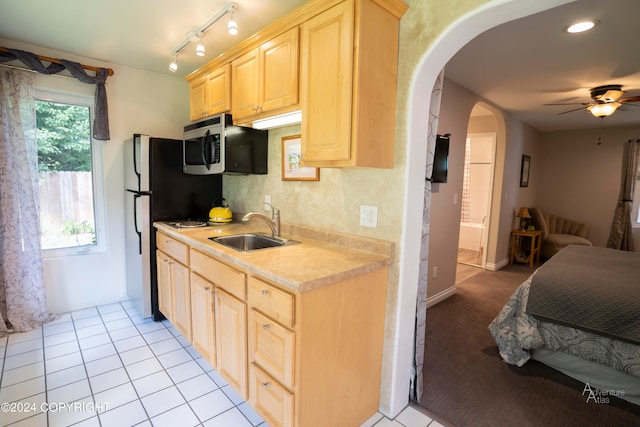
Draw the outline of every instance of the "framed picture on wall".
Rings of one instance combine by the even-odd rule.
[[[286,136],[282,138],[282,180],[285,181],[289,180],[306,181],[319,181],[319,168],[311,167],[305,167],[301,166],[301,135],[293,135],[291,136]]]
[[[531,157],[527,155],[522,155],[521,171],[520,186],[521,187],[528,187],[530,169]]]

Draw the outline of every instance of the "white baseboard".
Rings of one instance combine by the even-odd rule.
[[[506,266],[509,262],[508,258],[504,258],[497,263],[486,263],[485,268],[487,270],[493,271],[497,271]]]
[[[452,296],[456,293],[456,288],[454,285],[453,287],[446,289],[431,297],[427,298],[426,306],[427,308]]]

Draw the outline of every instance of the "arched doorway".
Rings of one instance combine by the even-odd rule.
[[[404,208],[397,304],[395,310],[395,327],[390,377],[388,390],[383,390],[383,395],[388,393],[388,402],[381,410],[386,415],[392,417],[398,414],[408,403],[407,389],[412,377],[415,336],[406,331],[415,331],[416,301],[422,232],[423,208],[428,208],[430,203],[429,195],[424,194],[424,173],[427,160],[427,141],[424,137],[424,119],[429,116],[429,107],[431,100],[431,90],[442,69],[451,57],[463,46],[483,31],[506,22],[543,11],[573,1],[571,0],[542,0],[538,2],[530,2],[526,0],[514,0],[508,1],[496,0],[489,2],[464,16],[448,28],[433,45],[429,46],[421,60],[412,73],[405,125],[407,139]],[[499,219],[495,219],[491,221],[499,224]]]

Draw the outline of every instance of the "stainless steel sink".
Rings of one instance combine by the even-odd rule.
[[[262,249],[284,246],[293,243],[299,243],[299,242],[291,240],[268,236],[267,235],[252,233],[248,233],[246,234],[242,234],[214,237],[210,237],[209,240],[227,246],[236,250],[244,252]]]

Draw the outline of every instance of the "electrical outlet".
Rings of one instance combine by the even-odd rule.
[[[360,225],[366,227],[373,228],[377,228],[377,206],[360,205]]]
[[[437,278],[438,268],[437,266],[434,266],[432,272],[432,277],[433,279]]]
[[[269,205],[266,203],[271,204],[271,196],[269,195],[265,195],[264,198],[264,204],[265,202],[263,209],[266,211],[270,211],[271,209]]]

